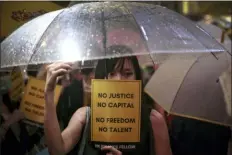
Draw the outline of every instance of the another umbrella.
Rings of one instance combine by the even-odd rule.
[[[229,62],[226,55],[229,53],[222,53],[218,55],[218,61],[212,55],[208,55],[202,56],[197,59],[196,57],[189,58],[188,60],[176,60],[171,58],[162,64],[152,77],[146,86],[145,90],[157,103],[161,105],[164,109],[173,114],[197,119],[225,125],[232,125],[231,95],[230,96],[230,102],[227,102],[226,96],[225,98],[226,92],[222,89],[226,88],[231,93],[231,89],[227,88],[231,87],[231,71],[229,76],[227,76],[227,80],[224,80],[221,78],[224,73],[229,73],[229,69],[228,69],[231,64],[231,59]],[[227,83],[223,86],[220,84],[222,80]]]
[[[1,67],[6,67],[20,65],[47,63],[59,61],[68,61],[89,60],[105,58],[147,54],[154,53],[167,53],[220,52],[225,50],[219,43],[200,27],[186,18],[177,13],[160,6],[131,2],[97,2],[91,3],[78,4],[65,9],[60,10],[45,14],[32,20],[21,27],[4,40],[1,45]],[[125,32],[125,29],[136,32],[140,42],[139,43],[133,40],[127,40],[128,34],[124,34],[124,43],[129,42],[134,53],[106,53],[106,48],[110,46],[107,37],[109,32],[115,31],[116,28],[118,32]],[[118,44],[115,40],[114,44]]]

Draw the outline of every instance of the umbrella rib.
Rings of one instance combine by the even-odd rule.
[[[211,35],[211,38],[215,40],[217,42],[218,42],[216,38],[214,37],[209,33],[202,28],[202,26],[201,26],[198,24],[197,23],[198,27],[199,27],[204,30],[205,34],[206,32],[210,37]],[[232,55],[227,49],[223,47],[226,52],[231,56],[232,56]],[[211,52],[212,53],[215,58],[216,56],[216,55]],[[212,24],[213,25],[217,26],[218,25]],[[220,42],[221,44],[223,43],[221,42]],[[219,26],[219,28],[220,28],[220,27]]]
[[[196,36],[193,32],[189,31],[187,32],[190,32],[192,35],[193,36],[198,40]],[[211,51],[210,53],[218,60],[218,59],[215,54]],[[203,44],[200,42],[199,42],[202,46],[208,48],[208,47]],[[210,35],[214,40],[215,38]]]
[[[47,27],[45,31],[44,31],[42,35],[35,46],[32,51],[33,51],[33,52],[26,66],[28,66],[32,59],[35,54],[36,51],[35,50],[38,46],[39,42],[40,43],[42,37],[43,39],[43,37],[50,26],[57,17],[65,11],[65,9],[58,14],[56,16]]]
[[[106,29],[105,25],[104,12],[104,3],[102,6],[101,17],[102,23],[102,27],[103,41],[103,49],[105,53],[105,58],[107,54],[106,51],[106,46],[107,40]],[[108,79],[107,72],[107,65],[105,60],[105,74],[107,79]]]
[[[92,25],[93,21],[93,17],[92,19],[90,15],[92,14],[89,14],[90,19],[88,24],[90,25],[89,29],[90,30],[85,33],[88,35],[85,35],[85,40],[88,40],[88,36],[90,36],[90,32],[92,31],[92,27],[93,23]],[[82,63],[83,66],[81,67],[84,67],[84,62],[86,58],[85,55],[82,60],[83,65]],[[89,44],[88,46],[90,46]]]
[[[132,12],[128,9],[126,5],[125,6],[123,2],[122,4],[126,9],[129,15],[130,13],[135,22],[135,24],[138,29],[140,33],[140,35],[143,39],[142,40],[149,55],[150,56],[153,63],[154,65],[155,63],[150,53],[148,52],[150,52],[148,46],[148,45],[145,38],[140,26],[134,16]]]

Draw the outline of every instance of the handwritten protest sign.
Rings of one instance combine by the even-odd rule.
[[[27,85],[23,99],[20,106],[21,111],[24,112],[26,119],[30,120],[30,121],[42,124],[44,123],[44,114],[45,106],[44,93],[45,81],[30,77],[30,78]],[[55,89],[55,95],[54,100],[55,104],[57,104],[61,90],[61,86],[59,86],[57,85]]]
[[[10,75],[11,79],[11,85],[10,94],[11,100],[16,101],[18,101],[22,94],[24,89],[24,81],[22,73],[20,67],[15,67],[12,71]]]
[[[141,85],[140,81],[103,80],[94,79],[92,82],[92,92],[91,115],[91,140],[94,142],[126,143],[130,142],[135,143],[140,142],[140,123],[141,101]]]

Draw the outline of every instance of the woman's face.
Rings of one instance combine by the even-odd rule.
[[[135,72],[134,67],[131,61],[132,60],[125,59],[124,63],[122,67],[118,65],[120,65],[120,59],[115,66],[115,68],[112,72],[108,74],[108,79],[117,80],[136,80]]]

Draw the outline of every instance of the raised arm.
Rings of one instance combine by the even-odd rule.
[[[56,106],[54,103],[54,89],[56,85],[56,81],[58,76],[62,76],[68,73],[68,72],[71,68],[71,64],[67,63],[55,63],[53,64],[48,66],[47,70],[47,74],[45,90],[45,104],[46,102],[45,111],[45,116],[44,127],[46,143],[47,143],[49,152],[52,155],[63,155],[68,153],[78,142],[81,135],[81,132],[83,127],[85,123],[86,113],[86,108],[82,108],[78,109],[72,117],[67,128],[61,133],[56,111]]]

